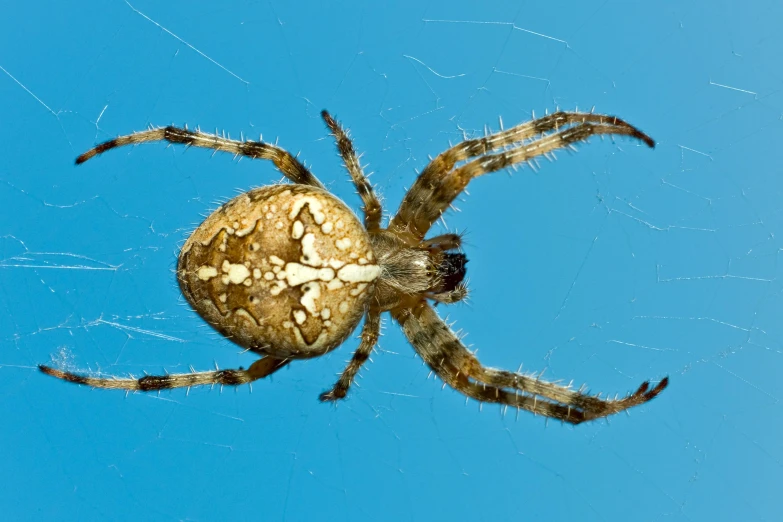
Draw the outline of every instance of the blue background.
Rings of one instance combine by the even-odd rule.
[[[783,274],[781,270],[783,195],[778,148],[783,137],[782,8],[780,2],[496,2],[491,8],[460,0],[417,2],[210,2],[145,0],[69,3],[30,1],[5,7],[0,24],[0,319],[0,502],[5,520],[466,520],[778,520],[782,469]],[[440,385],[388,320],[378,350],[348,400],[334,407],[317,402],[356,345],[355,340],[328,356],[297,364],[252,387],[125,395],[70,385],[37,373],[39,362],[118,375],[246,366],[254,359],[215,334],[183,303],[172,273],[179,245],[218,201],[281,178],[270,164],[157,144],[117,150],[77,168],[73,158],[98,142],[151,125],[182,124],[275,140],[304,159],[331,190],[355,207],[359,204],[318,113],[326,107],[350,128],[390,214],[425,163],[453,142],[497,128],[499,115],[507,127],[559,106],[616,114],[641,127],[659,142],[654,152],[627,139],[594,139],[534,173],[528,168],[478,179],[446,220],[447,230],[466,231],[471,302],[442,308],[487,365],[545,371],[548,378],[587,383],[595,391],[626,393],[646,380],[671,376],[671,386],[656,400],[625,415],[575,428],[473,402]]]

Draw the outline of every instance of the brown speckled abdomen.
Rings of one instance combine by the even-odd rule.
[[[304,358],[318,356],[338,346],[355,328],[361,318],[380,272],[367,234],[359,220],[346,205],[324,190],[302,185],[276,185],[254,189],[231,200],[209,216],[186,241],[179,256],[177,275],[182,293],[197,312],[218,331],[239,345],[260,353],[282,358]]]

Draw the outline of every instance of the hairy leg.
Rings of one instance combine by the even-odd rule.
[[[323,110],[321,115],[336,140],[338,150],[350,175],[363,204],[364,221],[365,227],[369,232],[380,229],[382,214],[381,204],[363,171],[350,139],[346,132],[340,125],[327,111]]]
[[[373,349],[377,342],[380,332],[380,312],[376,310],[371,309],[367,314],[364,326],[361,335],[361,341],[359,346],[353,355],[347,366],[331,390],[325,392],[320,395],[320,400],[324,402],[329,401],[335,401],[345,397],[350,386],[359,370],[368,359]]]
[[[79,156],[76,160],[76,164],[80,164],[111,149],[148,142],[165,141],[170,143],[209,149],[226,152],[255,159],[267,159],[272,161],[279,171],[294,183],[324,188],[320,181],[297,159],[288,152],[277,146],[262,142],[233,140],[216,135],[170,126],[161,128],[151,129],[116,138],[100,144]]]
[[[270,375],[288,364],[291,360],[285,359],[278,359],[266,356],[254,362],[247,370],[220,370],[205,372],[197,372],[186,374],[169,374],[161,376],[147,376],[140,378],[91,377],[70,372],[60,370],[43,365],[39,365],[39,370],[46,374],[69,382],[91,386],[97,388],[130,390],[135,391],[153,391],[165,389],[217,384],[234,386],[248,383]]]
[[[454,168],[457,163],[473,158],[480,158],[464,166],[473,164],[486,166],[486,170],[477,175],[495,171],[520,162],[528,160],[585,139],[591,135],[598,134],[626,135],[640,140],[652,148],[655,142],[648,136],[619,118],[588,113],[574,113],[558,112],[553,114],[482,138],[467,140],[451,148],[434,158],[425,168],[405,196],[389,228],[412,236],[413,240],[421,240],[429,229],[465,187],[453,181],[459,170]],[[526,143],[521,143],[548,131],[560,131]],[[489,152],[501,150],[498,154],[483,156]],[[518,151],[526,151],[526,157],[521,157]],[[455,189],[443,192],[444,186]],[[559,128],[571,125],[566,131]],[[553,141],[552,136],[561,136]]]
[[[484,367],[467,349],[449,328],[426,303],[422,303],[413,310],[398,309],[391,312],[401,325],[405,334],[416,350],[433,370],[448,384],[465,395],[480,401],[498,403],[522,409],[575,424],[611,415],[648,401],[658,395],[668,385],[668,378],[664,378],[654,389],[650,390],[648,382],[643,383],[636,392],[618,400],[606,400],[527,375]]]

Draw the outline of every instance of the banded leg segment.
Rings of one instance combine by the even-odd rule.
[[[594,135],[632,135],[634,131],[623,127],[599,126],[586,123],[544,137],[540,139],[500,153],[482,156],[455,169],[433,190],[429,202],[414,217],[410,229],[429,229],[432,225],[448,208],[457,196],[463,192],[471,180],[479,176],[501,170],[516,164],[527,162],[539,156],[546,155],[554,151],[585,140]]]
[[[495,169],[487,169],[481,173],[493,172],[510,165],[531,159],[596,134],[626,135],[642,141],[650,147],[654,147],[654,141],[647,135],[619,118],[589,113],[576,113],[558,112],[553,114],[485,137],[464,141],[437,156],[427,165],[406,195],[391,223],[389,228],[412,234],[414,240],[421,240],[432,225],[464,188],[444,194],[443,186],[457,188],[452,179],[456,173],[455,166],[458,162],[482,156],[492,151],[503,150],[498,154],[484,156],[470,163],[496,165]],[[557,131],[569,125],[573,126],[559,132],[525,143],[521,143],[546,132]],[[522,159],[513,154],[518,151],[528,151],[528,158]],[[554,136],[559,136],[567,138],[546,141]],[[515,159],[504,163],[502,158]],[[577,134],[564,134],[571,130]]]
[[[503,404],[574,424],[611,415],[648,401],[657,396],[668,385],[668,378],[664,378],[652,391],[648,382],[643,383],[635,392],[622,399],[606,400],[555,383],[544,381],[532,376],[484,367],[467,349],[430,306],[423,302],[414,309],[397,309],[391,312],[401,326],[408,339],[427,364],[451,387],[467,396],[480,401]]]
[[[321,394],[319,398],[322,402],[339,400],[345,397],[350,386],[358,372],[363,365],[368,359],[377,342],[380,332],[380,311],[371,308],[367,313],[364,326],[361,335],[361,341],[359,346],[353,355],[347,366],[332,389]]]
[[[368,231],[379,230],[382,216],[382,208],[379,200],[363,171],[348,134],[340,125],[327,111],[323,110],[320,114],[335,138],[338,150],[350,175],[363,204],[364,221],[365,227]]]
[[[167,126],[118,137],[100,144],[79,156],[76,160],[77,165],[111,149],[148,142],[165,141],[170,143],[209,149],[226,152],[255,159],[267,159],[272,161],[279,171],[294,183],[325,189],[321,183],[298,159],[282,148],[263,142],[232,140],[218,135],[205,133],[171,126]]]
[[[38,366],[39,370],[46,374],[72,383],[86,385],[97,388],[137,391],[154,391],[158,390],[216,384],[234,386],[248,383],[268,376],[290,363],[290,359],[278,359],[266,356],[254,362],[247,370],[242,369],[234,370],[230,369],[205,372],[197,372],[186,374],[171,374],[160,376],[146,376],[141,378],[91,377],[61,370],[42,365]]]

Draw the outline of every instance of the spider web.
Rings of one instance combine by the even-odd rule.
[[[7,485],[0,493],[10,519],[211,519],[223,518],[228,508],[239,519],[413,520],[530,518],[598,520],[775,520],[774,487],[783,477],[779,378],[783,367],[781,271],[782,186],[773,149],[781,137],[780,4],[772,2],[641,3],[586,1],[577,7],[550,2],[501,2],[490,9],[469,1],[400,2],[378,9],[359,2],[235,3],[116,1],[72,11],[61,5],[16,4],[1,20],[0,102],[5,160],[0,168],[0,347],[3,427],[0,436]],[[41,376],[34,366],[51,361],[73,369],[118,374],[246,366],[253,360],[204,326],[179,295],[172,272],[178,247],[203,214],[237,191],[280,179],[269,164],[160,145],[121,149],[75,169],[72,159],[98,141],[150,125],[188,124],[254,137],[261,133],[300,155],[336,195],[359,206],[317,112],[327,107],[348,126],[391,213],[427,159],[464,138],[525,121],[557,106],[621,115],[659,141],[653,152],[628,140],[594,140],[555,162],[480,178],[445,221],[447,230],[467,231],[471,303],[437,309],[464,330],[483,363],[588,384],[594,392],[625,392],[668,374],[672,384],[658,399],[625,415],[575,428],[470,402],[432,378],[392,323],[350,397],[335,409],[316,402],[357,344],[353,341],[327,357],[299,363],[252,387],[128,395],[78,388]]]

